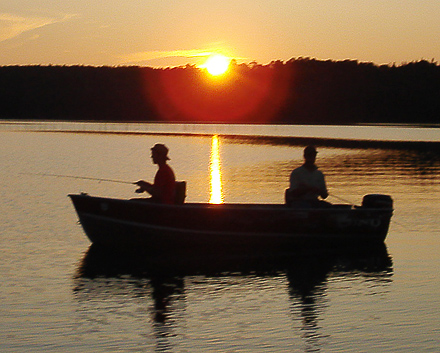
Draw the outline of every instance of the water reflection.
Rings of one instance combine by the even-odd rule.
[[[214,204],[219,204],[223,203],[222,185],[221,176],[219,146],[219,139],[217,135],[213,135],[211,144],[210,165],[210,199],[209,203]]]
[[[392,262],[385,245],[376,248],[360,250],[349,249],[329,251],[308,251],[300,253],[259,254],[243,256],[216,256],[191,253],[185,254],[159,254],[147,257],[143,254],[126,254],[91,246],[81,262],[74,281],[74,293],[77,300],[85,305],[108,301],[117,301],[120,297],[141,299],[148,308],[149,316],[156,341],[157,351],[165,351],[173,348],[173,344],[167,340],[176,336],[182,325],[187,325],[190,319],[182,319],[182,316],[197,315],[197,310],[186,310],[195,304],[189,298],[196,298],[200,296],[219,295],[233,283],[238,288],[247,286],[252,282],[260,283],[261,292],[269,289],[261,284],[268,286],[277,278],[283,278],[286,283],[292,321],[299,322],[299,335],[308,352],[319,351],[325,343],[326,338],[320,325],[321,317],[328,304],[326,300],[328,280],[338,275],[341,279],[356,277],[370,283],[374,282],[378,287],[390,282],[393,273]],[[240,312],[239,303],[233,303],[229,310]],[[280,286],[277,291],[285,291],[286,287]],[[211,320],[216,320],[216,314],[212,314]],[[199,291],[197,296],[187,295]],[[251,294],[244,291],[244,296]],[[190,318],[197,321],[197,317]]]
[[[353,151],[347,150],[344,154],[342,149],[340,154],[336,156],[319,160],[320,164],[325,166],[328,169],[336,173],[345,172],[349,172],[355,175],[362,175],[369,174],[374,175],[387,174],[415,176],[422,178],[436,177],[440,172],[440,155],[429,151],[415,151],[385,150],[378,149],[376,150],[355,150]]]

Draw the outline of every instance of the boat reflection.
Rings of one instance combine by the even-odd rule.
[[[188,299],[188,293],[200,289],[200,284],[206,282],[207,287],[210,279],[219,279],[226,287],[232,282],[236,284],[267,279],[268,283],[277,278],[284,277],[288,286],[289,303],[292,320],[300,321],[302,339],[310,350],[318,349],[325,337],[321,334],[320,317],[325,307],[326,290],[329,278],[363,278],[370,283],[374,281],[377,286],[389,284],[393,273],[391,258],[385,245],[362,250],[352,249],[325,251],[312,251],[297,253],[258,254],[242,256],[237,255],[225,256],[224,252],[221,256],[198,254],[158,254],[154,256],[142,254],[124,254],[92,245],[84,256],[78,269],[75,279],[74,293],[77,299],[83,303],[110,300],[126,296],[136,298],[144,298],[154,304],[145,305],[151,307],[150,318],[155,324],[154,329],[158,330],[157,337],[162,337],[178,325],[175,311],[193,305]]]
[[[297,252],[290,250],[286,252],[261,249],[250,252],[239,253],[231,251],[228,255],[224,251],[217,255],[212,252],[203,253],[187,249],[167,250],[156,250],[154,254],[150,252],[121,250],[104,247],[94,244],[89,247],[77,270],[76,278],[117,277],[123,275],[130,275],[136,278],[148,278],[152,276],[181,277],[192,275],[217,276],[227,276],[233,274],[241,274],[267,275],[284,271],[290,274],[304,275],[304,277],[295,277],[299,287],[303,287],[304,282],[309,281],[319,275],[321,283],[329,273],[347,273],[355,271],[366,274],[390,274],[392,270],[392,260],[384,243],[364,248],[354,247],[328,248],[302,248]]]

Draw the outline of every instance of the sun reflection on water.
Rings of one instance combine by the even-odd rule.
[[[213,135],[211,144],[210,167],[210,198],[209,203],[214,204],[219,204],[223,203],[223,198],[221,176],[220,164],[219,145],[219,140],[217,135]]]

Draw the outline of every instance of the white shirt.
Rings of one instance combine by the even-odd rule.
[[[327,189],[323,173],[317,169],[311,170],[307,169],[304,165],[293,170],[290,176],[290,190],[294,190],[299,189],[303,186],[309,186],[317,188],[322,191],[322,193],[327,193]],[[308,191],[299,198],[306,200],[317,200],[321,193]]]

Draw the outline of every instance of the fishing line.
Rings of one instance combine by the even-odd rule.
[[[92,180],[102,182],[108,182],[117,183],[130,184],[132,185],[136,183],[120,180],[110,179],[81,176],[66,175],[60,174],[40,173],[19,173],[22,174],[38,176],[59,177],[64,178],[79,179],[88,180]]]
[[[405,224],[400,223],[400,222],[395,220],[394,218],[392,221],[393,224],[397,224],[396,225],[401,227],[405,230],[409,232],[417,232],[417,230],[415,229],[410,228],[410,227],[405,225]]]

